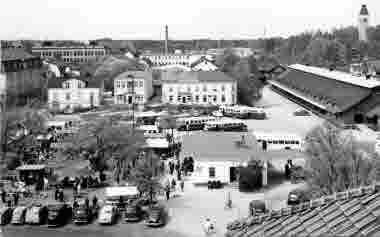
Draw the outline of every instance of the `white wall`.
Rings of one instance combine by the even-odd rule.
[[[191,82],[187,83],[185,82],[175,83],[171,82],[167,83],[163,82],[162,89],[162,103],[182,104],[182,101],[178,101],[178,94],[183,93],[187,93],[189,88],[192,95],[192,101],[186,104],[204,104],[227,105],[231,105],[236,103],[237,91],[236,82]],[[208,95],[217,96],[217,101],[214,103],[213,98]],[[222,95],[225,95],[225,102],[222,102]],[[203,96],[206,96],[207,100],[205,103],[203,100]],[[199,99],[197,103],[196,99],[195,99],[198,94]],[[173,98],[173,102],[170,101],[170,96],[174,97]],[[222,89],[223,85],[225,89],[223,93]],[[206,91],[203,90],[206,85]]]
[[[196,184],[203,184],[208,182],[209,181],[219,181],[223,183],[229,183],[230,181],[230,167],[235,167],[239,166],[240,162],[224,161],[196,161],[195,159],[194,170],[194,171],[191,176],[191,181]],[[215,177],[210,179],[209,174],[209,168],[211,167],[215,167]]]
[[[147,71],[142,73],[144,77],[137,77],[133,79],[127,77],[128,73],[124,73],[115,78],[114,83],[114,103],[117,104],[125,104],[123,100],[121,102],[119,99],[118,95],[132,95],[132,88],[127,88],[127,82],[131,82],[133,81],[135,82],[135,86],[133,89],[135,96],[142,96],[144,100],[133,100],[138,104],[143,104],[147,103],[153,94],[153,76],[151,71]],[[123,85],[125,86],[118,87],[118,84]],[[127,97],[126,103],[128,103],[128,99]]]
[[[92,92],[94,96],[93,102],[93,106],[98,107],[101,102],[101,90],[97,88],[88,88],[70,89],[56,88],[48,89],[48,102],[49,108],[53,109],[54,101],[57,101],[59,105],[59,110],[63,110],[69,106],[72,108],[74,107],[89,108],[91,107],[90,96]],[[66,96],[68,92],[70,95],[70,100],[66,100]]]

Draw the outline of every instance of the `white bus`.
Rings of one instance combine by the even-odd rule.
[[[180,131],[186,131],[203,130],[207,122],[214,121],[216,120],[216,118],[211,116],[199,116],[201,117],[196,117],[178,118],[177,121],[177,130]]]
[[[205,123],[204,131],[247,131],[247,125],[243,122],[241,120],[235,119],[220,119],[218,120],[210,121]]]
[[[160,132],[159,128],[155,125],[141,125],[143,126],[139,126],[137,129],[143,132],[143,135],[146,137],[163,137],[164,135],[164,134]]]
[[[304,140],[302,137],[295,134],[280,134],[266,133],[252,132],[255,137],[257,141],[263,149],[264,150],[298,150],[302,151],[304,148]]]
[[[266,114],[264,110],[265,109],[246,106],[240,106],[236,105],[234,106],[220,106],[219,110],[224,116],[240,118],[241,119],[264,119],[266,118]]]

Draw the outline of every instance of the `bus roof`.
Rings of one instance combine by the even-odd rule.
[[[205,122],[210,125],[215,124],[219,124],[234,123],[245,123],[241,120],[237,119],[234,119],[225,118],[221,119],[212,121]]]
[[[152,130],[158,130],[158,127],[155,125],[141,125],[143,126],[139,126],[137,129],[145,131]]]

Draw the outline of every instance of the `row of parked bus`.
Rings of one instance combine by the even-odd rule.
[[[266,119],[267,116],[264,110],[265,109],[246,106],[240,106],[234,105],[236,106],[222,106],[219,108],[219,112],[220,112],[222,116],[232,117],[242,119],[261,119],[259,120]]]

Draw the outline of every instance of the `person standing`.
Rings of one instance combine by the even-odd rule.
[[[18,204],[19,199],[19,195],[17,191],[15,192],[14,192],[13,196],[14,194],[14,205],[17,206]]]
[[[180,183],[181,192],[183,193],[184,191],[184,180],[181,180]]]
[[[172,189],[172,190],[176,190],[176,182],[174,178],[173,178],[171,183]]]
[[[6,196],[7,194],[4,188],[2,188],[1,193],[1,199],[3,204],[7,203],[6,202]]]
[[[165,189],[166,197],[167,200],[171,199],[170,198],[170,184],[168,184]]]

